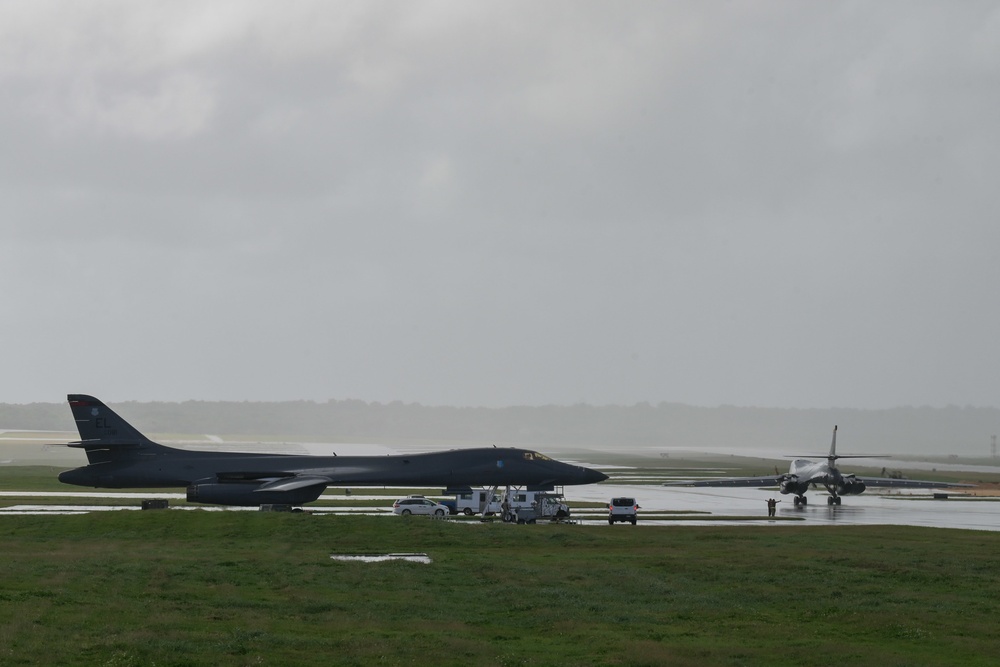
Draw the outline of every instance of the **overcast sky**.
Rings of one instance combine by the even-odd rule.
[[[1,402],[59,402],[69,393],[93,393],[107,401],[347,399],[472,406],[659,403],[788,407],[1000,406],[1000,10],[994,2],[256,2],[30,2],[0,2],[0,295]]]

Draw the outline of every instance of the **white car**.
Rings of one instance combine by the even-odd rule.
[[[413,514],[419,514],[432,515],[442,517],[450,513],[449,508],[442,504],[426,498],[420,497],[408,497],[397,500],[393,505],[393,513],[405,516]]]

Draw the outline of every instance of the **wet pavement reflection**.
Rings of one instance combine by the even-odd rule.
[[[610,483],[565,488],[566,500],[599,504],[597,508],[573,510],[573,521],[585,524],[608,525],[603,507],[613,497],[635,497],[640,507],[638,526],[701,525],[729,526],[746,525],[769,526],[836,525],[903,525],[1000,531],[1000,498],[977,498],[958,493],[947,493],[947,498],[935,499],[931,492],[903,490],[843,497],[841,506],[826,505],[827,494],[817,491],[807,494],[809,501],[805,507],[793,505],[792,496],[783,496],[773,489],[664,487],[659,485]],[[174,493],[122,493],[93,491],[76,493],[0,492],[0,496],[37,497],[67,497],[67,504],[16,504],[0,508],[0,515],[27,514],[76,514],[95,511],[138,510],[138,499],[151,498],[182,500],[185,495]],[[387,493],[355,494],[354,499],[385,500],[385,506],[304,506],[307,510],[319,514],[365,514],[391,517],[391,503],[398,496],[389,489]],[[69,498],[89,498],[120,499],[121,505],[70,504]],[[257,508],[227,508],[208,506],[175,506],[171,509],[219,511],[228,510],[256,511]],[[766,500],[771,497],[778,500],[776,520],[767,518]],[[344,496],[330,495],[331,499],[343,500]]]
[[[746,521],[724,521],[713,517],[761,517],[748,522],[754,525],[788,526],[815,525],[904,525],[985,530],[1000,530],[1000,499],[965,496],[959,493],[948,493],[946,499],[934,499],[933,494],[922,491],[913,492],[902,490],[889,493],[866,493],[856,496],[844,496],[840,506],[827,506],[827,493],[811,492],[807,494],[808,504],[802,508],[793,505],[793,496],[783,496],[773,489],[737,488],[699,488],[603,484],[575,489],[567,494],[570,499],[607,502],[612,496],[634,496],[640,506],[640,525],[748,525]],[[673,521],[662,519],[642,520],[643,515],[660,515],[671,512],[709,512],[704,518]],[[776,521],[767,519],[766,500],[772,497],[778,500]],[[594,516],[594,521],[604,517]]]

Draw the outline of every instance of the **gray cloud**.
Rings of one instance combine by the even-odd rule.
[[[43,1],[0,8],[0,270],[6,378],[0,401],[50,401],[71,390],[102,394],[107,400],[347,398],[466,405],[674,402],[799,407],[1000,404],[993,339],[1000,324],[992,293],[999,282],[997,204],[1000,13],[989,3],[628,3],[288,3],[98,3],[76,8]]]

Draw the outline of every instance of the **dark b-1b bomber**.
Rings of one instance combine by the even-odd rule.
[[[557,461],[534,451],[512,448],[475,448],[407,455],[371,456],[327,456],[191,451],[166,446],[151,441],[95,397],[73,393],[67,397],[82,440],[67,445],[85,450],[89,465],[60,473],[59,480],[72,485],[108,488],[153,488],[186,487],[188,501],[224,505],[253,506],[265,504],[301,505],[316,500],[328,486],[528,486],[539,489],[601,482],[608,476],[594,470]]]

